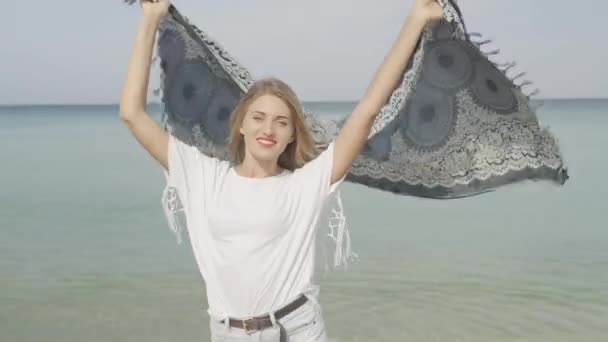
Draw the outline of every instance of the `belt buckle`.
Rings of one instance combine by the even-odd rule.
[[[243,325],[243,328],[248,335],[250,335],[254,333],[258,330],[259,330],[259,323],[255,318],[251,318],[242,321]]]

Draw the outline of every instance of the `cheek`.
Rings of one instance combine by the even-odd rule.
[[[255,135],[256,129],[255,125],[250,121],[252,120],[244,120],[241,126],[240,132],[244,135],[245,138],[252,136],[250,135]]]
[[[287,144],[289,143],[293,135],[294,136],[295,135],[295,131],[293,127],[283,127],[281,131],[281,137],[283,141]]]

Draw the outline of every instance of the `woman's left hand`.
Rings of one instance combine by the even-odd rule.
[[[436,0],[415,0],[410,11],[409,16],[416,20],[420,21],[426,24],[427,23],[441,19],[443,16],[443,11],[441,7]]]

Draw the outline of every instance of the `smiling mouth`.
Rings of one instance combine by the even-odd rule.
[[[261,138],[256,139],[256,141],[261,145],[265,147],[271,147],[275,145],[276,145],[276,141],[275,141],[271,139]]]

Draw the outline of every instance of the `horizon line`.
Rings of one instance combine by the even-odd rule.
[[[0,107],[26,107],[63,106],[118,106],[119,102],[111,103],[98,103],[90,102],[86,103],[70,102],[62,103],[58,102],[54,103],[52,102],[46,103],[40,102],[42,103],[16,103],[12,104],[8,103],[0,103]],[[580,100],[608,100],[608,97],[549,97],[547,98],[532,98],[531,101],[547,101]],[[301,103],[305,104],[330,103],[355,103],[360,100],[302,100]],[[160,102],[152,102],[145,104],[148,106],[160,105]]]

